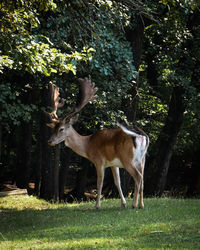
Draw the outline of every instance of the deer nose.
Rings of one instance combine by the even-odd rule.
[[[53,146],[56,145],[52,143],[52,139],[49,139],[48,142],[49,147],[50,146]]]

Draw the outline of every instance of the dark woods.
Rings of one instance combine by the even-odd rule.
[[[78,156],[62,144],[51,148],[47,143],[52,130],[45,125],[50,121],[43,110],[50,111],[50,101],[48,87],[49,81],[53,81],[60,88],[61,96],[66,99],[66,105],[59,111],[60,115],[69,112],[77,97],[77,78],[86,76],[91,78],[98,88],[98,98],[81,112],[76,128],[80,134],[85,135],[93,133],[102,128],[116,127],[117,122],[125,122],[141,128],[150,136],[150,145],[146,163],[144,187],[146,196],[158,195],[191,196],[200,196],[200,170],[199,166],[200,134],[199,112],[200,84],[200,57],[199,53],[200,39],[200,22],[199,7],[195,2],[188,4],[175,3],[171,1],[148,1],[148,6],[142,1],[87,1],[82,0],[71,3],[52,2],[46,0],[42,6],[39,0],[22,7],[21,1],[1,2],[0,71],[0,187],[3,191],[4,184],[15,184],[20,188],[27,188],[28,192],[48,200],[59,201],[64,200],[68,201],[92,199],[96,197],[96,171],[90,162]],[[115,188],[110,170],[107,168],[104,182],[103,195],[107,197],[116,197],[118,193]],[[133,194],[134,185],[129,175],[121,168],[120,171],[123,193],[127,196]],[[13,10],[16,14],[16,19],[13,19]]]

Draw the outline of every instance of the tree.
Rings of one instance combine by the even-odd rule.
[[[94,186],[95,178],[92,168],[84,168],[85,163],[72,153],[64,148],[52,150],[48,148],[47,142],[50,132],[46,125],[47,120],[43,111],[49,109],[48,91],[47,87],[50,80],[59,86],[61,94],[66,100],[65,108],[60,111],[60,116],[71,109],[77,97],[77,89],[76,78],[88,76],[98,85],[98,99],[81,113],[77,129],[82,134],[90,134],[104,127],[115,127],[117,122],[125,121],[143,128],[150,136],[151,141],[145,176],[146,194],[162,194],[163,190],[171,185],[168,175],[178,172],[174,163],[175,159],[179,159],[179,163],[191,161],[195,174],[196,164],[191,158],[199,149],[199,113],[199,66],[199,8],[196,1],[147,1],[98,1],[94,0],[88,1],[83,0],[75,1],[34,1],[26,3],[18,1],[5,1],[1,2],[0,47],[0,132],[1,180],[7,179],[17,181],[18,185],[26,187],[31,179],[35,184],[35,193],[46,199],[64,199],[66,182],[74,188],[74,193],[81,199],[85,190],[89,188],[86,179],[90,176],[90,186]],[[132,190],[128,175],[122,173],[122,180],[126,195]],[[69,183],[69,179],[66,175],[73,172],[73,182]],[[106,183],[107,189],[114,188]],[[84,176],[81,183],[78,179]],[[21,173],[26,169],[26,174]]]
[[[120,11],[112,9],[106,2],[98,3],[98,12],[96,13],[96,3],[91,5],[95,21],[95,29],[88,35],[79,24],[79,30],[71,29],[71,24],[84,22],[85,27],[88,20],[91,21],[91,16],[89,15],[90,7],[88,4],[84,5],[80,2],[74,3],[59,3],[55,4],[51,1],[47,1],[41,6],[40,2],[34,2],[29,4],[11,1],[8,6],[3,1],[2,6],[3,21],[1,28],[2,34],[0,42],[1,52],[1,69],[4,74],[1,75],[2,82],[1,86],[2,92],[1,105],[2,103],[2,110],[1,122],[3,126],[3,133],[6,133],[5,127],[7,126],[7,131],[13,131],[14,127],[22,125],[22,118],[25,122],[24,126],[33,126],[32,137],[35,141],[31,149],[38,147],[40,157],[33,157],[33,160],[38,160],[37,168],[34,169],[32,164],[30,176],[36,176],[36,192],[47,199],[52,199],[52,192],[50,186],[52,179],[50,159],[51,153],[47,147],[46,142],[49,132],[44,125],[38,126],[46,120],[36,113],[44,107],[42,106],[48,106],[48,101],[44,101],[46,98],[47,92],[46,88],[49,76],[53,77],[64,92],[66,85],[66,79],[72,78],[67,85],[68,89],[67,105],[71,106],[74,100],[73,96],[76,89],[74,82],[75,78],[68,72],[76,73],[79,75],[90,74],[95,80],[99,86],[99,95],[100,99],[96,102],[96,108],[92,110],[86,110],[84,114],[90,113],[99,112],[97,119],[93,121],[86,119],[82,126],[89,126],[91,133],[98,123],[99,127],[103,125],[110,126],[109,120],[113,120],[113,124],[117,120],[116,116],[121,117],[123,111],[115,111],[115,108],[121,106],[121,82],[124,82],[123,88],[125,92],[130,88],[131,84],[126,84],[132,80],[135,74],[135,68],[131,61],[132,57],[130,47],[125,38],[121,34],[118,38],[120,23],[114,15]],[[22,145],[18,144],[21,136],[16,136],[16,144],[20,145],[20,151],[9,148],[6,157],[11,153],[17,160],[21,166]],[[39,98],[32,100],[32,104],[25,102],[22,97],[28,90]],[[80,7],[87,14],[85,18],[79,11]],[[23,182],[22,186],[27,185],[27,181],[18,179],[18,183]],[[20,169],[15,170],[20,172],[27,167],[24,166]],[[82,34],[82,41],[78,38],[77,34]],[[10,41],[8,49],[6,46],[6,40]],[[66,12],[75,14],[74,16],[66,15]],[[37,119],[32,125],[31,118]],[[107,17],[107,9],[111,10]],[[108,103],[113,106],[108,109]],[[39,138],[45,141],[39,143]],[[96,51],[95,55],[92,60],[92,55]],[[15,13],[16,19],[12,19]],[[58,170],[58,158],[56,164]],[[71,9],[76,10],[75,12],[71,12]],[[68,75],[61,75],[66,72]],[[80,65],[80,61],[85,62]],[[79,66],[79,71],[75,71]],[[78,26],[74,24],[73,28]],[[105,56],[102,58],[102,52]],[[31,132],[27,134],[31,136]],[[38,151],[34,149],[34,153]],[[107,28],[105,31],[105,24]],[[95,48],[90,49],[91,46]]]
[[[191,91],[197,95],[197,90],[195,87],[196,84],[193,76],[196,75],[196,68],[199,61],[199,57],[194,55],[196,44],[196,38],[199,32],[199,22],[196,18],[197,13],[199,13],[195,5],[188,6],[180,3],[175,3],[167,2],[171,6],[170,11],[166,11],[166,16],[160,28],[152,26],[149,30],[148,35],[153,31],[153,35],[148,38],[153,39],[154,47],[150,46],[148,54],[153,55],[155,62],[155,67],[163,77],[164,81],[168,81],[171,90],[169,95],[168,114],[162,129],[153,148],[154,150],[149,163],[149,170],[147,172],[152,180],[148,182],[146,193],[161,195],[165,188],[170,162],[176,143],[178,135],[182,127],[184,120],[184,113],[187,108],[187,103],[191,101]],[[152,79],[150,74],[149,81],[154,92],[161,95],[161,92],[155,88],[164,88],[160,85],[161,81],[157,79],[154,82],[155,76]],[[156,50],[159,45],[159,55],[151,51]],[[148,66],[152,65],[152,62],[149,62]],[[161,62],[160,67],[158,61],[159,59]],[[169,32],[169,25],[171,28],[171,32]],[[156,76],[159,75],[157,72]]]
[[[18,187],[28,187],[28,183],[31,175],[31,151],[34,146],[32,146],[33,129],[39,129],[32,122],[33,114],[38,112],[38,110],[42,110],[41,90],[46,89],[46,85],[41,83],[42,78],[46,84],[48,76],[56,73],[60,75],[71,72],[76,75],[76,61],[87,60],[86,53],[90,54],[85,48],[83,53],[75,51],[65,52],[61,52],[60,48],[57,49],[51,41],[48,36],[44,36],[40,31],[40,16],[44,16],[47,11],[52,11],[56,9],[56,4],[50,1],[33,1],[29,3],[18,1],[3,1],[1,4],[1,12],[2,20],[0,28],[1,35],[0,42],[1,53],[0,56],[0,69],[1,73],[0,77],[1,81],[0,87],[1,91],[0,102],[1,106],[0,129],[0,135],[8,133],[12,133],[16,126],[21,126],[20,135],[16,134],[16,145],[18,145],[18,149],[8,148],[6,143],[4,143],[4,148],[0,147],[0,150],[5,152],[3,162],[9,159],[9,155],[18,160],[14,168],[15,175],[14,179],[17,180]],[[41,178],[40,173],[37,177],[37,193],[43,193],[38,190],[41,185],[39,183]],[[51,195],[58,197],[58,193],[53,192],[49,192],[50,188],[48,188],[49,195],[45,194],[51,198]],[[46,158],[51,159],[48,150],[44,145]],[[39,98],[30,100],[30,97],[36,96],[40,90]],[[39,166],[42,166],[41,162],[45,162],[40,156],[40,162]],[[56,170],[58,170],[58,160],[55,162]],[[44,173],[43,168],[38,168],[39,172]],[[0,136],[0,146],[2,143],[2,136]],[[20,139],[25,135],[25,141]],[[45,135],[49,131],[43,131]],[[38,122],[38,116],[35,116]],[[58,186],[54,189],[58,190]],[[34,137],[35,140],[39,139]]]

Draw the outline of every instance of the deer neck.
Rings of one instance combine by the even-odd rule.
[[[74,152],[86,158],[87,158],[87,152],[89,140],[90,136],[83,136],[78,133],[73,127],[71,127],[67,137],[66,137],[65,141],[65,145],[72,149]]]

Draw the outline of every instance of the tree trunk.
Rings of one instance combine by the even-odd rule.
[[[29,180],[31,165],[31,158],[32,138],[32,124],[30,123],[25,123],[23,122],[20,129],[20,135],[18,143],[18,148],[17,157],[18,157],[16,173],[16,185],[20,188],[28,188],[28,184]]]
[[[1,161],[2,147],[2,125],[0,120],[0,163],[1,165]],[[3,107],[3,105],[0,101],[0,115],[2,113]]]
[[[48,200],[59,201],[59,175],[60,155],[60,146],[58,145],[54,147],[50,147],[47,142],[50,137],[50,129],[46,125],[49,121],[48,122],[48,117],[43,113],[42,115],[40,131],[40,144],[41,150],[39,158],[40,158],[41,170],[41,178],[40,197],[41,197]],[[43,105],[41,105],[47,107],[49,104],[50,99],[48,94],[47,89],[43,89],[42,97]]]
[[[58,202],[59,200],[59,173],[60,157],[60,145],[56,145],[54,148],[51,148],[52,155],[52,159],[51,163],[52,167],[52,198],[53,200]]]
[[[31,168],[31,159],[32,139],[32,120],[31,118],[29,122],[21,121],[21,126],[19,132],[20,136],[17,143],[18,145],[18,156],[17,154],[18,162],[16,176],[16,183],[18,187],[23,188],[27,188],[28,190],[28,186]],[[32,101],[32,94],[30,90],[24,94],[23,98],[23,102],[27,105],[28,105],[33,102]]]
[[[51,157],[50,147],[49,147],[47,142],[50,136],[50,128],[47,127],[46,124],[48,121],[47,117],[43,112],[41,115],[40,134],[39,138],[41,146],[41,150],[40,155],[41,159],[41,182],[40,193],[40,197],[45,199],[48,200],[52,199],[52,195],[51,188],[53,181],[52,183],[51,166]],[[42,106],[47,107],[49,103],[48,94],[47,89],[43,89],[42,96]]]
[[[89,161],[87,159],[83,158],[81,160],[81,170],[79,170],[77,174],[76,187],[73,191],[72,196],[79,201],[85,199],[84,192],[85,192],[85,188],[87,183],[87,176],[89,164]]]
[[[42,145],[41,140],[40,138],[37,144],[37,149],[36,154],[38,155],[34,170],[35,182],[34,194],[39,197],[40,197],[41,181],[42,176],[41,178],[42,161]]]
[[[143,42],[144,33],[144,29],[145,27],[141,17],[137,18],[137,20],[136,21],[135,16],[133,18],[132,16],[133,27],[135,28],[127,28],[126,33],[127,40],[131,43],[133,54],[134,65],[136,69],[136,71],[139,71],[139,68],[141,59]],[[130,91],[132,98],[132,100],[122,104],[125,106],[125,113],[129,122],[134,122],[136,118],[136,109],[138,98],[137,93],[139,78],[139,74],[138,74],[135,85],[133,85]]]
[[[144,23],[140,16],[136,21],[135,17],[136,16],[132,17],[133,27],[135,28],[129,28],[126,30],[126,34],[127,40],[131,43],[133,54],[134,65],[136,69],[136,71],[139,71],[139,68],[141,59],[143,42],[144,32],[144,27],[145,29]],[[130,101],[124,100],[122,103],[123,107],[122,108],[125,112],[126,117],[129,122],[134,123],[136,119],[136,115],[138,99],[137,92],[139,80],[139,73],[136,79],[135,85],[133,85],[130,91],[131,97],[132,95],[132,100]],[[123,191],[125,196],[127,196],[129,192],[130,188],[130,184],[131,178],[128,172],[123,169],[120,170],[121,180],[122,189]]]
[[[0,120],[0,167],[1,169],[3,165],[2,164],[1,158],[2,148],[2,125]],[[3,180],[3,176],[2,175],[4,174],[0,173],[0,184],[0,189],[2,184],[3,185],[3,183],[2,183],[1,182],[4,182],[1,180]],[[2,111],[2,105],[0,102],[0,114]]]
[[[65,150],[65,154],[64,151],[62,155],[61,155],[61,166],[59,174],[59,198],[60,200],[64,200],[64,191],[66,182],[68,167],[69,169],[69,165],[72,153],[72,150],[66,147]],[[64,156],[64,159],[62,159],[63,158]]]
[[[40,132],[42,136],[40,137],[42,141],[41,142],[41,180],[40,193],[40,197],[45,199],[49,200],[52,198],[51,195],[51,187],[52,183],[50,169],[50,149],[47,143],[47,141],[49,137],[49,132],[47,128],[46,127],[45,128],[46,124],[42,125],[41,126],[41,130]]]
[[[0,121],[0,163],[1,165],[1,160],[2,146],[2,126]]]
[[[145,185],[145,194],[152,195],[162,195],[165,187],[169,167],[171,158],[176,140],[182,124],[185,107],[183,100],[183,96],[184,92],[183,88],[180,86],[178,86],[173,88],[171,99],[170,101],[168,114],[165,125],[155,145],[156,145],[154,156],[150,161],[150,166],[146,168],[145,174],[146,178]],[[150,179],[147,179],[149,175]]]
[[[35,185],[34,194],[38,196],[38,197],[42,197],[41,190],[42,190],[41,186],[42,178],[42,169],[43,161],[44,149],[43,147],[47,145],[45,144],[44,143],[44,137],[43,137],[46,133],[47,128],[45,126],[46,119],[43,112],[40,112],[39,121],[38,121],[40,125],[38,135],[37,142],[37,146],[36,155],[38,156],[37,159],[36,163],[34,167]],[[44,106],[44,103],[43,104]]]

